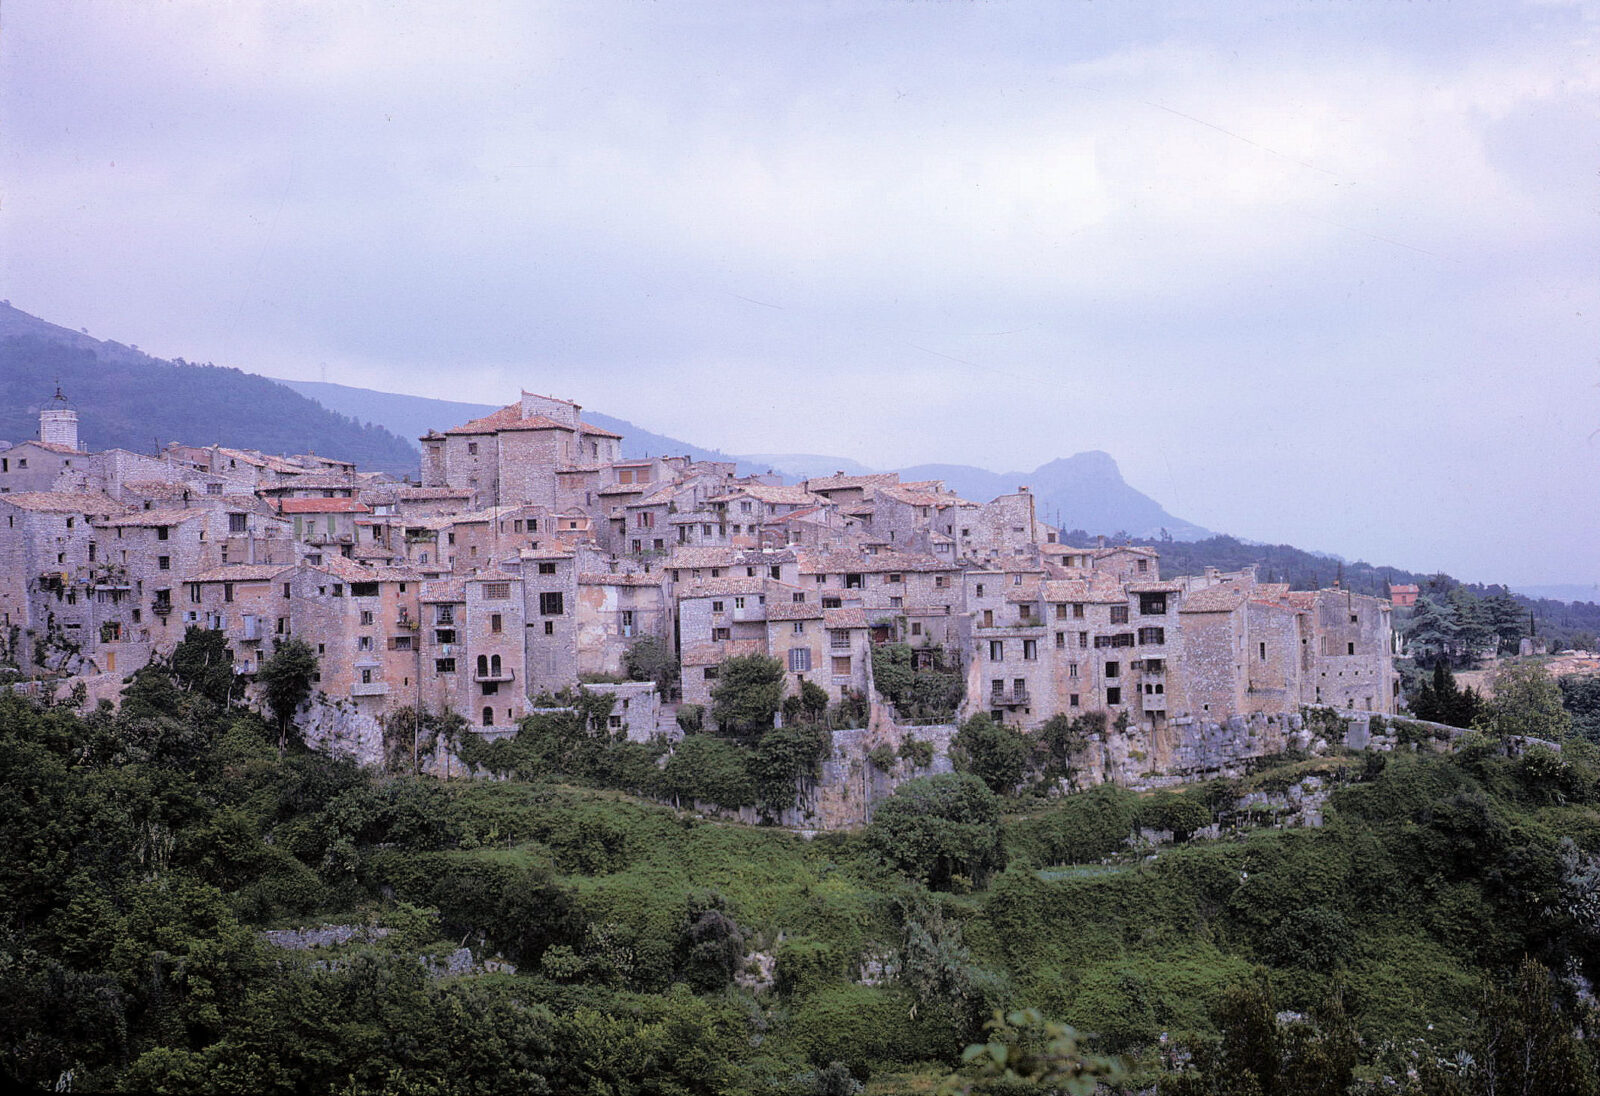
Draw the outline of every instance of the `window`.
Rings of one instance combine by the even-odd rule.
[[[469,455],[477,455],[479,451],[479,444],[475,442],[469,442],[467,446],[467,451]],[[486,719],[485,723],[492,722],[492,720]]]
[[[989,660],[992,662],[1002,662],[1004,659],[1004,641],[1000,640],[991,640],[989,643]]]
[[[1081,630],[1078,634],[1078,645],[1080,649],[1089,647],[1089,633]]]
[[[234,583],[224,583],[223,588],[224,602],[232,602],[234,599]]]
[[[156,526],[156,539],[160,541],[165,541],[169,539],[170,535],[170,528],[167,526]],[[73,524],[73,518],[67,518],[67,527],[71,528]]]
[[[727,641],[731,638],[730,629],[726,627],[714,627],[712,630],[712,638],[713,642],[720,642]]]
[[[1079,675],[1079,667],[1077,663],[1071,663],[1068,667],[1068,674],[1069,678],[1077,678]]]
[[[1122,704],[1120,687],[1109,687],[1106,691],[1106,701],[1108,705],[1118,705]]]
[[[373,624],[374,620],[374,613],[370,610],[360,610],[360,624],[364,626],[369,626]]]
[[[949,575],[935,575],[934,582],[934,587],[940,589],[949,587]]]
[[[482,710],[482,725],[487,727],[494,725],[494,716],[492,707],[486,705]]]
[[[1055,645],[1057,649],[1065,649],[1067,645],[1066,638],[1068,633],[1062,632],[1055,632]]]
[[[779,580],[781,573],[781,568],[775,565],[769,567],[769,577],[774,580]]]
[[[792,625],[792,634],[797,635],[803,635],[805,631],[805,625],[803,621],[795,621]]]
[[[357,638],[357,650],[365,652],[373,650],[373,642],[371,636],[361,636]]]
[[[543,634],[547,636],[552,636],[555,634],[554,621],[544,621]]]
[[[229,533],[242,533],[247,532],[248,526],[248,516],[243,513],[229,513]]]
[[[1143,627],[1138,630],[1138,641],[1140,645],[1159,645],[1164,644],[1164,628],[1158,627]]]
[[[834,656],[832,659],[832,672],[835,677],[848,677],[851,673],[851,669],[852,661],[850,656]]]
[[[830,648],[837,650],[847,650],[850,646],[849,633],[845,630],[829,630]]]
[[[1352,642],[1347,643],[1347,654],[1352,656],[1356,653],[1355,650],[1355,644]]]
[[[1126,624],[1129,620],[1129,607],[1126,605],[1113,605],[1110,610],[1110,622],[1113,624]]]
[[[806,602],[806,594],[801,590],[800,592],[794,592],[791,598],[792,602],[797,604]]]
[[[373,680],[373,675],[372,670],[369,668],[361,670],[361,679],[363,684],[371,684]]]
[[[483,583],[483,597],[488,600],[507,600],[510,595],[510,584],[502,582]]]
[[[919,636],[923,634],[923,627],[921,622],[912,622],[910,626],[910,634],[914,636]]]
[[[1141,574],[1149,572],[1149,561],[1142,558],[1136,561],[1136,571]]]
[[[821,600],[821,604],[824,609],[837,609],[842,607],[842,598],[835,596],[824,596]]]
[[[719,600],[713,600],[711,607],[711,611],[714,613],[721,613],[725,611],[725,603]]]
[[[1267,656],[1267,646],[1265,642],[1258,643],[1259,661],[1265,661]]]
[[[885,580],[886,584],[902,584],[903,580],[902,573],[887,573]]]
[[[903,608],[903,597],[897,596],[893,596],[889,598],[890,608]]]
[[[538,565],[538,573],[542,575],[554,575],[556,572],[556,564],[553,562],[540,562]]]
[[[1104,676],[1107,678],[1116,678],[1120,676],[1120,664],[1117,662],[1107,662],[1105,665]]]
[[[158,570],[171,570],[171,561],[170,556],[163,555],[158,557]]]
[[[539,598],[540,614],[547,616],[562,615],[564,611],[564,604],[563,593],[558,591],[540,592]]]
[[[1145,615],[1165,615],[1167,611],[1167,599],[1165,593],[1141,593],[1139,597],[1140,601],[1140,614]]]
[[[719,667],[715,666],[709,666],[704,668],[703,673],[703,679],[709,681],[716,680],[718,676]]]
[[[282,583],[282,596],[285,598],[289,598],[292,596],[291,583]]]
[[[1069,695],[1069,707],[1076,708],[1080,706],[1080,695],[1078,694],[1074,693]]]
[[[201,587],[199,583],[188,583],[189,599],[192,603],[198,604],[201,600]]]
[[[738,596],[734,598],[734,605],[735,609],[745,609],[745,598],[742,596]]]
[[[980,597],[984,597],[985,587],[983,583],[977,583],[975,586],[975,596]]]
[[[791,648],[788,654],[788,664],[790,672],[800,673],[809,671],[811,667],[811,651],[806,648]]]
[[[1029,661],[1037,659],[1037,641],[1032,639],[1025,639],[1023,642],[1023,659]]]
[[[1012,575],[1012,585],[1017,586],[1022,585],[1023,580],[1023,576],[1020,572]]]
[[[490,615],[490,629],[491,633],[500,634],[503,630],[503,614],[495,613]]]

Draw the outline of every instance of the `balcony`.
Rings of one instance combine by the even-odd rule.
[[[509,668],[503,669],[492,669],[486,670],[476,670],[473,674],[473,681],[480,683],[506,683],[514,680],[514,670]]]
[[[169,601],[157,601],[152,604],[152,612],[164,620],[173,612],[173,604]]]
[[[350,687],[350,696],[355,697],[382,696],[389,694],[389,684],[384,681],[372,681],[370,682],[353,682]]]
[[[1022,706],[1031,704],[1029,692],[1025,689],[1014,689],[991,692],[988,696],[988,701],[991,706],[1007,707]]]
[[[734,607],[730,614],[732,621],[737,622],[758,622],[765,621],[767,617],[765,604],[756,604],[743,607]]]

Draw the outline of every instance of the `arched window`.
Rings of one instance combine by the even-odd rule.
[[[484,655],[480,654],[477,658],[477,671],[480,676],[488,675],[488,658]]]
[[[491,672],[491,676],[500,676],[502,671],[502,661],[500,655],[494,654],[491,658],[490,662]]]
[[[482,709],[482,726],[494,726],[494,717],[492,707],[486,706]]]

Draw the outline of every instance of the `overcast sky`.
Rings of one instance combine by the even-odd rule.
[[[1183,518],[1224,531],[1474,579],[1520,583],[1600,581],[1600,56],[1600,7],[1583,3],[1189,2],[531,3],[166,3],[5,1],[0,29],[0,281],[17,308],[154,352],[275,375],[481,402],[509,403],[524,386],[729,452],[831,452],[882,467],[943,460],[1018,471],[1088,448],[1110,451],[1130,482]]]

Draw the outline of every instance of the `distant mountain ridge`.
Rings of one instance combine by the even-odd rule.
[[[326,382],[279,380],[275,381],[339,413],[379,423],[411,441],[431,430],[445,430],[499,410],[503,405],[486,405],[383,392]],[[656,433],[585,407],[581,413],[584,421],[623,435],[622,449],[625,459],[670,455],[687,455],[697,460],[739,462],[741,474],[767,471],[769,466],[751,458],[741,458]],[[413,462],[421,455],[417,449]]]
[[[938,479],[965,497],[982,503],[1027,485],[1036,496],[1039,520],[1108,535],[1121,532],[1136,537],[1158,537],[1164,532],[1173,539],[1194,540],[1212,535],[1209,530],[1169,514],[1159,503],[1126,484],[1114,459],[1104,452],[1091,451],[1052,461],[1030,472],[995,473],[968,465],[928,464],[895,470],[907,481]],[[283,380],[278,382],[340,413],[378,423],[410,439],[433,429],[446,429],[498,410],[498,406],[452,401],[384,392],[325,382]],[[838,472],[855,475],[877,471],[850,458],[820,454],[747,454],[735,456],[657,433],[585,407],[584,420],[622,434],[625,457],[686,454],[701,460],[736,461],[742,473],[776,471],[793,480],[828,476]]]
[[[276,454],[313,451],[373,469],[400,473],[416,470],[416,454],[406,442],[385,429],[345,417],[275,382],[237,369],[154,358],[133,346],[102,340],[45,321],[0,302],[0,438],[16,443],[37,437],[39,407],[53,396],[57,383],[78,411],[81,444],[91,449],[121,448],[149,454],[160,443],[176,441],[194,445],[224,444]]]

